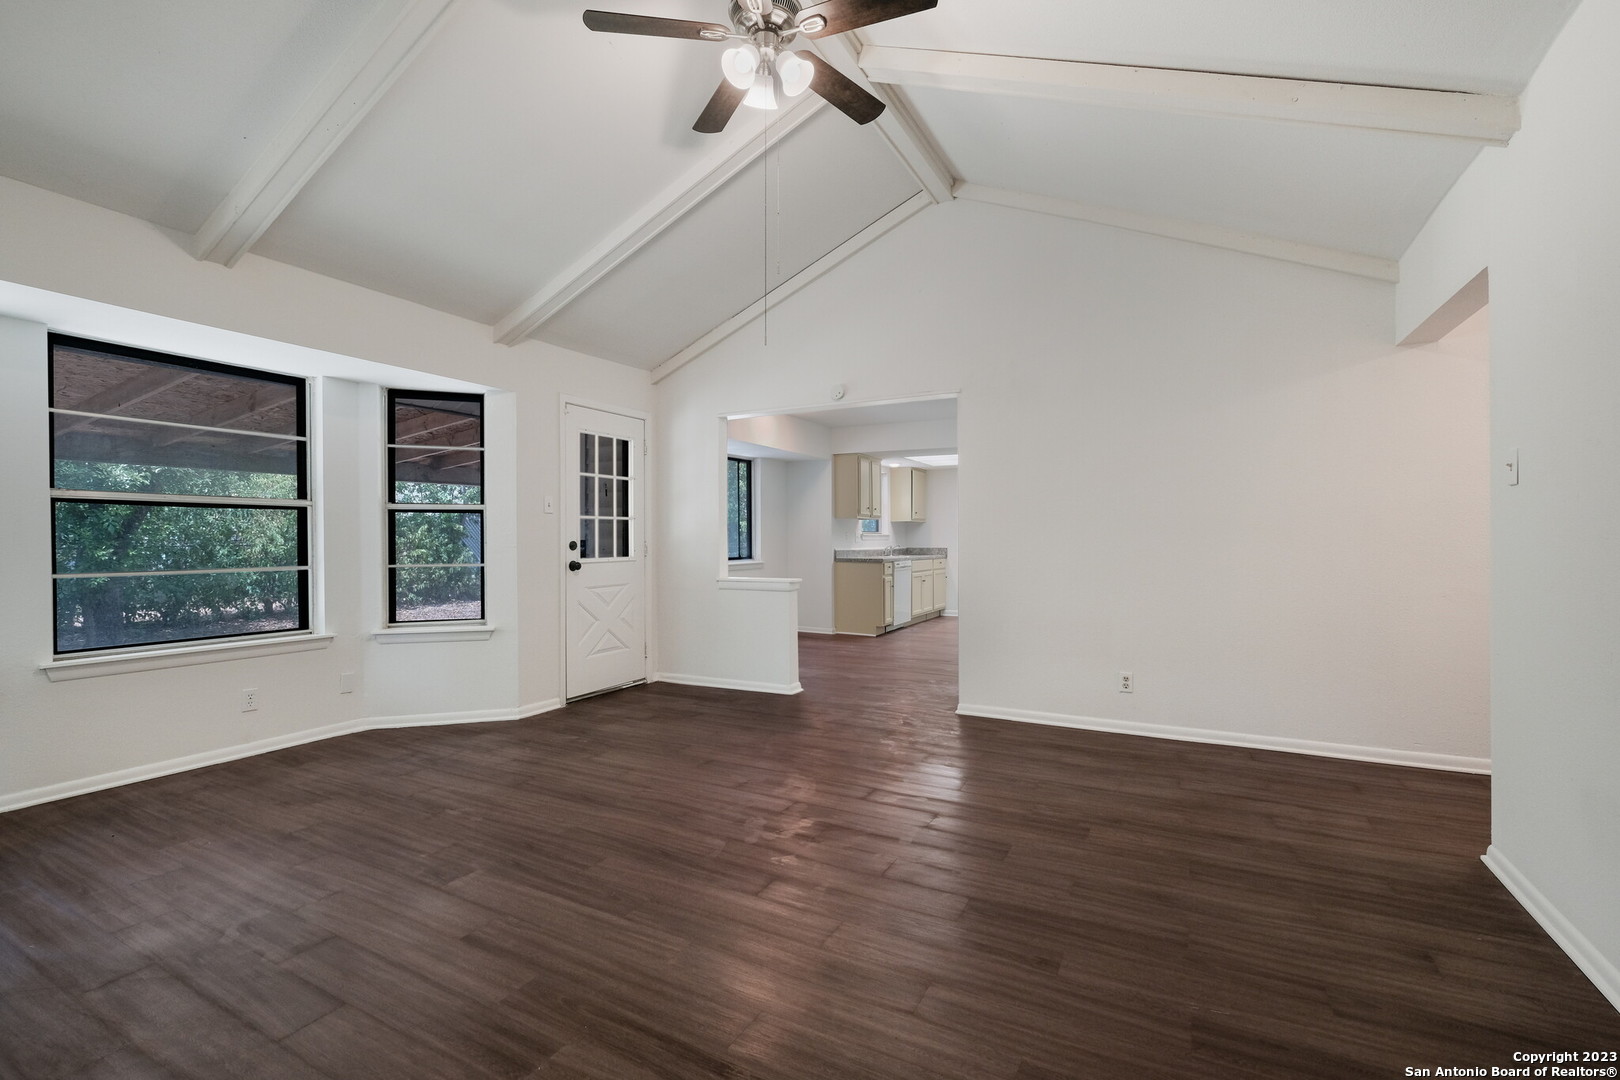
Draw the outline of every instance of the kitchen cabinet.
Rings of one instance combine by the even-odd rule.
[[[849,562],[837,561],[834,565],[834,628],[838,633],[874,636],[883,633],[893,620],[893,570],[887,563],[876,561]]]
[[[900,556],[898,560],[907,568],[896,571],[896,559],[834,560],[834,628],[837,633],[874,636],[940,615],[945,607],[947,559]]]
[[[833,458],[833,517],[838,518],[881,518],[881,465],[879,459],[859,454],[835,454]]]
[[[928,474],[926,470],[914,468],[895,468],[890,470],[890,520],[898,522],[926,522],[927,486]]]
[[[932,569],[918,569],[919,564],[927,561],[913,561],[912,607],[912,618],[918,618],[933,610],[933,585],[935,573]]]

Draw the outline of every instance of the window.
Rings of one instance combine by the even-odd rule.
[[[753,460],[728,456],[726,474],[728,559],[735,561],[751,561],[754,557],[754,539],[753,535],[754,505]]]
[[[52,487],[54,649],[59,654],[309,629],[308,493],[305,382],[300,379],[51,334],[49,342]]]
[[[390,621],[396,624],[484,619],[483,488],[484,457],[481,395],[388,391]]]
[[[879,506],[881,518],[863,518],[858,521],[858,536],[877,538],[888,537],[893,531],[889,516],[890,510],[890,472],[886,467],[880,470],[880,481]]]
[[[633,557],[631,527],[633,516],[631,454],[631,441],[613,436],[583,431],[580,435],[579,469],[580,473],[580,525],[579,558],[591,560]]]

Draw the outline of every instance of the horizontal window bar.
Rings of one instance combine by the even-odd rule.
[[[387,569],[462,568],[480,568],[485,566],[485,562],[477,562],[473,563],[387,563]]]
[[[102,419],[197,431],[209,431],[238,436],[249,436],[278,441],[307,442],[309,436],[292,434],[260,432],[247,429],[214,427],[116,414],[95,413],[52,407],[49,412],[56,415],[77,416],[93,419]]]
[[[136,502],[193,506],[213,506],[283,508],[309,508],[313,506],[313,499],[274,499],[241,497],[221,495],[197,495],[51,488],[51,498],[78,501],[102,501],[122,503]]]
[[[92,579],[123,577],[193,576],[203,574],[251,573],[305,571],[310,569],[309,564],[298,565],[241,568],[229,567],[215,567],[180,570],[155,570],[52,573],[53,580]]]
[[[457,451],[482,453],[487,449],[481,444],[453,445],[443,444],[410,443],[386,443],[387,448],[392,449],[434,451]]]

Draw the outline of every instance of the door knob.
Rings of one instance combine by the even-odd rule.
[[[570,560],[567,565],[569,570],[572,572],[576,572],[580,570],[582,566],[581,562],[577,560]]]

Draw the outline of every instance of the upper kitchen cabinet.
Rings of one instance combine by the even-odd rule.
[[[913,468],[892,468],[890,472],[890,520],[896,522],[926,522],[928,474],[926,470]]]
[[[856,518],[875,519],[881,517],[881,482],[880,463],[878,459],[861,454],[836,454],[832,456],[833,468],[833,517],[838,518]]]

